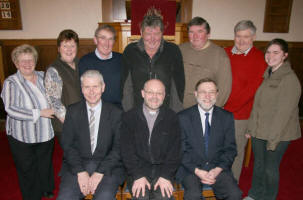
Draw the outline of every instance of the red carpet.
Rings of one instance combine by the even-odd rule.
[[[283,158],[280,169],[280,185],[279,192],[277,200],[302,200],[301,194],[303,194],[303,186],[302,182],[303,178],[303,160],[302,156],[303,148],[303,138],[292,142],[288,148]],[[0,135],[0,155],[2,161],[0,167],[0,200],[21,200],[21,193],[18,185],[18,181],[15,167],[12,158],[7,139],[5,133],[1,132]],[[246,196],[250,186],[251,182],[253,162],[253,158],[252,157],[249,167],[243,169],[240,179],[240,188]],[[55,180],[56,186],[55,191],[56,196],[58,192],[59,180],[58,173],[61,167],[62,151],[58,143],[55,143],[55,149],[53,159],[54,168],[55,172]]]
[[[2,161],[0,167],[0,200],[22,200],[22,198],[18,183],[17,173],[15,167],[9,147],[8,141],[5,133],[1,131],[0,136],[0,156]],[[53,159],[55,178],[55,190],[54,192],[57,196],[60,179],[58,176],[59,170],[60,172],[62,157],[62,152],[61,148],[57,142],[55,144],[55,148],[54,152]],[[54,198],[50,200],[54,200],[57,198]],[[43,200],[47,200],[45,197]]]
[[[280,180],[279,191],[278,195],[277,200],[302,200],[303,188],[302,179],[303,181],[303,160],[302,156],[303,150],[303,138],[299,139],[291,142],[282,160],[280,167]],[[239,185],[244,194],[242,196],[247,196],[248,191],[251,186],[252,173],[253,167],[253,155],[249,165],[247,168],[243,167],[239,183]]]

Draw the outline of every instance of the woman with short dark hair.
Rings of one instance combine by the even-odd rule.
[[[79,39],[77,33],[72,30],[68,29],[62,31],[59,35],[57,39],[58,52],[58,56],[56,60],[49,66],[46,72],[44,82],[48,101],[51,106],[55,112],[55,118],[51,120],[56,135],[59,142],[61,137],[62,127],[65,117],[66,109],[68,105],[78,102],[81,98],[78,68],[78,60],[76,57],[79,44]]]

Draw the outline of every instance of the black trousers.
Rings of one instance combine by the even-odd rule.
[[[241,200],[242,198],[242,193],[237,184],[237,182],[233,176],[231,172],[227,172],[223,171],[217,176],[215,184],[211,185],[212,189],[213,189],[217,199],[234,200]],[[203,185],[200,180],[196,175],[192,174],[187,176],[183,179],[182,184],[184,188],[184,200],[197,200],[204,199],[201,194],[203,187]]]
[[[19,141],[8,135],[8,139],[13,157],[14,162],[16,166],[19,182],[23,200],[41,200],[43,192],[52,192],[54,189],[54,178],[52,162],[52,156],[54,144],[54,139],[46,142],[30,144]]]
[[[81,192],[78,181],[77,175],[70,172],[67,166],[63,166],[62,168],[61,175],[61,181],[59,189],[59,193],[57,199],[58,200],[75,200],[82,199],[84,196]],[[118,190],[118,188],[122,181],[121,177],[117,175],[113,174],[109,175],[104,175],[95,192],[93,200],[111,200],[115,199],[115,196]],[[93,161],[88,161],[90,162],[84,162],[83,164],[86,171],[91,175],[95,172],[99,164]]]

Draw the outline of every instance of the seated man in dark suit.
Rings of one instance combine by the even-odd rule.
[[[81,88],[85,99],[72,105],[68,109],[63,127],[62,138],[62,146],[64,153],[64,158],[61,173],[62,174],[59,194],[57,200],[75,200],[92,193],[95,200],[110,200],[114,198],[119,185],[124,181],[124,173],[120,153],[119,141],[120,133],[120,127],[122,111],[115,106],[101,100],[102,93],[104,92],[105,86],[102,75],[97,70],[87,70],[81,77]]]
[[[146,82],[143,89],[141,90],[141,94],[144,100],[144,103],[132,109],[124,114],[122,118],[121,145],[121,151],[122,159],[126,167],[128,176],[127,183],[128,187],[131,192],[133,199],[148,200],[152,199],[159,200],[173,199],[172,195],[173,189],[172,181],[174,180],[176,171],[181,161],[181,134],[177,116],[174,111],[162,105],[165,97],[165,85],[159,80],[153,79]]]
[[[199,200],[204,198],[201,195],[203,184],[210,185],[213,189],[217,199],[241,200],[241,192],[231,171],[231,167],[237,152],[235,139],[234,120],[232,113],[226,111],[215,105],[218,94],[218,90],[215,81],[207,78],[199,80],[196,85],[194,93],[198,104],[191,107],[179,113],[180,124],[182,132],[182,137],[183,157],[182,164],[177,173],[177,178],[182,184],[184,188],[184,200]]]

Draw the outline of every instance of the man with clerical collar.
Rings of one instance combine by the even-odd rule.
[[[61,173],[61,181],[57,200],[78,199],[82,198],[88,194],[92,194],[96,200],[113,199],[115,196],[119,186],[124,180],[124,170],[122,162],[120,158],[120,150],[119,143],[121,118],[122,110],[111,104],[103,101],[101,97],[105,89],[105,85],[102,74],[95,70],[87,70],[81,77],[81,87],[84,98],[83,100],[68,107],[62,134],[62,147],[64,152],[64,156]]]
[[[247,123],[252,109],[255,94],[263,79],[263,75],[267,65],[265,61],[263,52],[252,45],[256,37],[256,28],[252,21],[248,20],[241,20],[234,26],[234,46],[225,48],[225,50],[230,59],[232,75],[232,86],[231,93],[228,100],[224,106],[225,109],[233,113],[235,120],[235,132],[238,154],[232,167],[232,170],[236,179],[239,180],[242,168],[243,159],[244,159],[245,146],[247,142],[245,135],[247,127]]]
[[[182,136],[183,157],[181,166],[178,170],[176,178],[184,186],[184,200],[197,200],[204,199],[201,194],[203,185],[207,185],[211,186],[215,194],[218,199],[237,200],[241,199],[242,193],[235,180],[231,171],[231,167],[234,159],[237,154],[237,150],[235,141],[234,124],[233,114],[215,105],[218,95],[219,95],[216,83],[213,79],[205,78],[198,81],[196,85],[194,94],[196,99],[197,104],[179,113],[179,118]]]
[[[223,49],[209,40],[210,34],[210,26],[208,22],[201,17],[195,17],[188,23],[187,28],[188,32],[189,42],[184,43],[179,46],[183,57],[185,77],[185,88],[183,104],[184,108],[188,108],[196,103],[195,101],[193,88],[198,80],[208,77],[213,79],[217,82],[220,93],[217,99],[216,105],[222,107],[224,105],[228,98],[231,90],[232,80],[230,64],[228,57]]]
[[[176,113],[166,106],[162,106],[165,96],[165,86],[160,80],[152,79],[145,82],[144,87],[140,92],[145,102],[125,113],[122,118],[121,139],[121,151],[122,159],[126,168],[127,174],[127,184],[132,195],[133,199],[173,199],[172,193],[173,191],[173,182],[176,171],[181,161],[181,137],[178,119]]]

